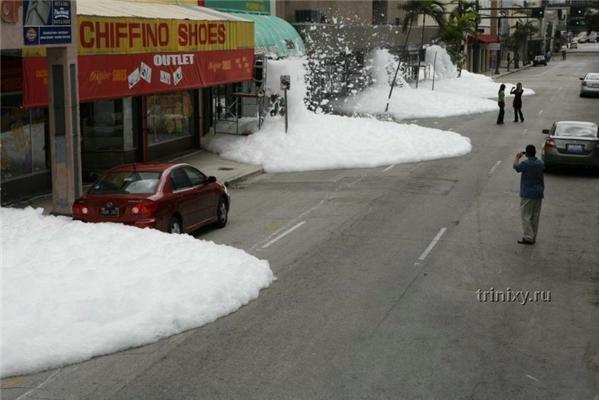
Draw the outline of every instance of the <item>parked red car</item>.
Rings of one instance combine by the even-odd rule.
[[[149,227],[172,233],[191,232],[209,224],[214,224],[218,227],[224,227],[227,223],[230,200],[226,187],[216,181],[215,176],[208,177],[195,168],[187,164],[163,163],[143,163],[124,165],[110,169],[94,183],[87,193],[75,201],[72,208],[73,219],[88,222],[118,222],[143,228]]]

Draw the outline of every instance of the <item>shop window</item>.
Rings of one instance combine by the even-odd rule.
[[[110,151],[129,149],[134,148],[131,109],[131,98],[124,98],[126,99],[104,100],[80,104],[81,133],[82,137],[82,152]]]
[[[41,171],[47,170],[45,140],[46,142],[46,131],[47,109],[33,109],[27,110],[21,107],[23,97],[19,94],[3,95],[1,99],[2,104],[1,109],[0,155],[1,173],[2,181]]]
[[[179,92],[148,96],[146,97],[147,111],[147,117],[148,139],[149,145],[156,145],[165,142],[186,137],[192,136],[192,124],[193,108],[192,95],[190,91]]]

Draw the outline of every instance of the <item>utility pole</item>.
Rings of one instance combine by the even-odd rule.
[[[390,101],[396,82],[397,77],[400,69],[401,63],[401,57],[399,57],[393,80],[391,83],[391,85],[385,109],[385,113],[387,113],[389,108]],[[412,27],[411,23],[408,28],[407,34],[404,42],[403,51],[405,55],[406,53],[409,60],[409,52],[407,48],[410,34]]]
[[[478,38],[476,40],[473,47],[473,72],[477,73],[481,72],[479,70],[479,52],[480,46],[478,42]],[[475,6],[476,14],[479,15],[480,13],[480,5],[479,0],[475,0]],[[479,27],[478,17],[476,20],[475,27],[476,32],[478,33]]]
[[[491,6],[493,9],[491,12],[491,34],[498,38],[499,38],[499,26],[501,19],[497,18],[498,13],[497,4],[497,0],[491,0]],[[495,69],[494,74],[499,74],[499,70],[501,57],[500,42],[493,45],[498,47],[495,52]]]

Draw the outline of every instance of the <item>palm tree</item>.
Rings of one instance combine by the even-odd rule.
[[[422,49],[424,45],[425,22],[427,16],[432,17],[440,27],[443,27],[445,23],[445,5],[442,1],[436,0],[408,0],[405,4],[400,5],[400,9],[406,12],[403,22],[403,27],[404,33],[407,29],[411,30],[412,26],[417,22],[418,18],[422,15],[422,21],[421,44],[420,49]],[[418,55],[418,75],[420,70],[421,59],[419,50]],[[416,87],[418,87],[418,77],[417,75],[416,83]]]
[[[530,38],[533,34],[539,31],[539,29],[530,19],[523,23],[520,19],[512,29],[515,31],[511,34],[513,43],[516,49],[515,53],[525,45],[526,45]],[[516,69],[519,66],[515,65]]]
[[[453,62],[458,68],[459,73],[458,77],[461,76],[462,67],[465,60],[465,45],[469,36],[474,36],[478,35],[477,26],[480,21],[480,18],[476,10],[476,2],[461,0],[457,0],[452,3],[456,6],[450,15],[448,20],[442,28],[441,35],[441,39],[447,44],[448,50]]]

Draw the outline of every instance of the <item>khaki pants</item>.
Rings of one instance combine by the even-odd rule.
[[[521,213],[521,217],[523,232],[523,238],[530,241],[536,241],[536,236],[537,236],[539,221],[542,202],[542,199],[521,198],[520,207]]]

